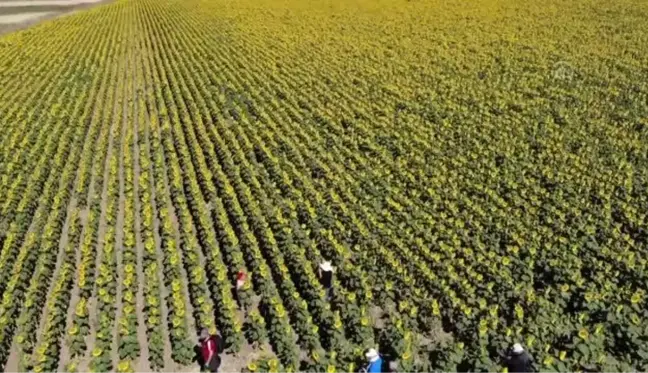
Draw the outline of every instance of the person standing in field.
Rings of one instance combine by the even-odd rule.
[[[504,358],[504,362],[507,368],[509,373],[528,373],[535,372],[533,365],[533,359],[531,355],[526,351],[524,349],[521,344],[515,343],[508,354]]]
[[[330,301],[332,297],[333,287],[333,277],[334,267],[332,266],[330,261],[323,261],[319,266],[319,271],[318,273],[320,281],[325,290],[326,294],[326,300]]]
[[[242,292],[247,280],[247,276],[246,272],[242,269],[237,272],[236,279],[236,284],[235,288],[236,292],[236,296],[241,305],[242,304],[243,304],[241,293]],[[245,310],[245,306],[243,305],[244,310]]]
[[[244,285],[247,280],[247,275],[244,270],[239,270],[236,277],[236,290],[238,291],[243,288]]]
[[[202,328],[199,338],[201,354],[201,363],[204,370],[211,372],[217,372],[220,366],[221,362],[219,354],[223,352],[224,346],[220,333],[211,336],[207,328]]]
[[[375,348],[370,348],[365,354],[368,364],[365,369],[365,373],[378,373],[382,372],[383,360]]]

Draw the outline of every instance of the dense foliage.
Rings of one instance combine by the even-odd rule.
[[[647,252],[648,168],[648,7],[640,2],[588,0],[574,3],[529,1],[315,0],[121,0],[0,37],[0,367],[48,371],[60,369],[127,372],[192,365],[196,331],[203,327],[223,333],[230,354],[252,348],[268,352],[248,359],[244,371],[355,371],[362,362],[364,349],[377,346],[403,370],[502,370],[498,354],[516,341],[525,344],[542,370],[648,370]],[[336,266],[336,289],[329,303],[318,280],[317,265],[326,258]],[[238,271],[246,271],[251,279],[238,293],[234,288]]]

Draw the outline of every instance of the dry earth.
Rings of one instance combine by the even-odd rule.
[[[0,35],[11,32],[23,29],[45,20],[61,16],[71,12],[90,7],[108,0],[6,0],[0,2]]]
[[[50,12],[35,12],[33,13],[26,13],[14,14],[0,15],[0,25],[12,24],[41,19],[52,13]]]

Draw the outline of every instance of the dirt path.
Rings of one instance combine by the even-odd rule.
[[[27,7],[50,6],[72,6],[86,4],[93,4],[101,2],[103,0],[48,0],[40,1],[36,0],[32,1],[22,1],[18,0],[16,1],[0,1],[0,8]]]
[[[25,29],[44,21],[71,15],[79,11],[93,7],[103,3],[108,3],[113,0],[87,1],[79,2],[75,0],[66,0],[60,3],[47,1],[8,1],[0,2],[0,13],[6,17],[4,22],[0,22],[0,36],[9,33]],[[33,14],[36,13],[48,13],[26,18],[19,19],[14,17],[27,13]],[[20,13],[14,14],[12,10],[18,8],[24,9]],[[29,13],[25,11],[27,7],[29,7]]]
[[[8,25],[17,23],[28,22],[35,22],[52,14],[49,12],[24,12],[26,13],[10,14],[4,14],[0,15],[0,25]]]
[[[12,344],[6,365],[5,366],[5,372],[18,372],[19,370],[19,360],[17,348],[16,349],[15,343],[12,343]]]

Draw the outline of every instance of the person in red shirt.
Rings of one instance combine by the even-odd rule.
[[[208,329],[204,328],[201,331],[199,338],[203,368],[211,372],[217,372],[221,362],[219,354],[222,353],[224,348],[222,338],[220,334],[214,335],[210,335]]]
[[[236,281],[236,287],[237,291],[241,289],[244,286],[247,279],[247,275],[244,270],[239,270],[237,274]]]

